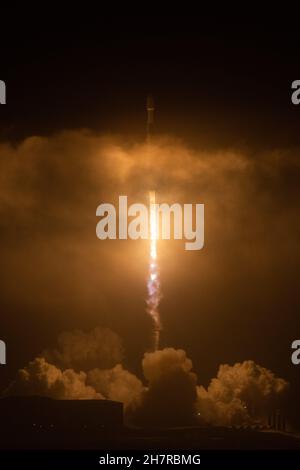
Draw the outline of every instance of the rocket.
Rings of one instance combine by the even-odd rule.
[[[148,94],[147,99],[146,107],[147,111],[147,142],[150,143],[153,125],[154,123],[154,101],[152,96]]]

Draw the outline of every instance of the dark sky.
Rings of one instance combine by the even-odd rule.
[[[174,132],[191,138],[197,136],[209,143],[217,134],[219,142],[230,145],[239,138],[241,143],[257,142],[270,145],[298,139],[298,110],[290,106],[290,83],[299,73],[299,38],[297,22],[288,17],[256,16],[256,20],[246,14],[243,18],[200,15],[190,16],[103,16],[84,11],[80,20],[77,15],[67,21],[56,14],[29,21],[11,14],[1,31],[1,72],[8,85],[8,106],[1,111],[2,135],[14,138],[34,133],[45,134],[62,128],[85,127],[117,132],[144,132],[144,97],[150,91],[156,98],[160,132]]]
[[[198,15],[190,16],[105,16],[86,11],[81,17],[48,19],[46,11],[39,20],[10,16],[0,33],[0,77],[7,84],[7,105],[0,108],[0,136],[2,142],[10,142],[11,147],[1,153],[3,201],[10,203],[1,207],[2,283],[0,305],[2,321],[1,335],[9,344],[8,366],[1,370],[0,381],[5,385],[17,369],[54,341],[61,329],[92,328],[99,322],[110,326],[123,336],[133,368],[137,366],[147,335],[132,336],[133,329],[146,330],[150,325],[139,317],[144,308],[144,264],[126,273],[126,256],[120,252],[120,266],[108,271],[111,244],[100,260],[95,259],[99,244],[95,237],[95,210],[102,196],[115,198],[121,188],[106,175],[107,168],[98,174],[99,189],[94,174],[91,185],[90,172],[79,153],[90,155],[83,147],[99,145],[104,156],[107,143],[78,139],[77,162],[67,171],[70,155],[58,161],[66,147],[70,153],[70,136],[56,141],[56,134],[69,129],[92,129],[96,135],[119,136],[124,147],[131,141],[143,142],[145,131],[145,103],[147,92],[154,94],[156,106],[156,135],[176,136],[197,155],[205,152],[241,153],[251,165],[248,173],[240,175],[238,165],[232,171],[218,158],[215,177],[206,167],[200,184],[193,180],[187,194],[202,198],[208,209],[207,250],[192,256],[183,252],[162,256],[162,279],[164,294],[161,308],[165,326],[163,339],[166,344],[185,348],[192,358],[199,376],[206,383],[220,363],[253,359],[291,381],[297,391],[300,370],[290,364],[290,345],[299,333],[298,271],[299,267],[299,206],[299,136],[300,108],[291,104],[291,81],[300,78],[300,34],[296,22],[257,16],[255,20]],[[160,166],[160,189],[166,195],[168,183],[176,195],[176,178],[168,174],[172,158]],[[136,173],[128,179],[131,194],[140,194],[144,186],[143,175],[140,189]],[[50,137],[46,143],[31,143],[17,151],[23,140],[34,135]],[[88,281],[94,274],[99,282],[99,290]],[[79,204],[78,219],[74,216],[75,204]],[[185,197],[181,180],[179,197]],[[23,153],[29,165],[20,163]],[[125,254],[135,251],[131,243]],[[119,170],[112,165],[108,168],[117,174]],[[18,167],[12,183],[9,177]],[[224,237],[218,236],[224,228]]]

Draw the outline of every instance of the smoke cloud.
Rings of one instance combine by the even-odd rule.
[[[271,371],[249,360],[242,363],[237,363],[232,366],[226,364],[219,367],[217,377],[211,380],[207,390],[203,387],[197,387],[198,396],[197,407],[203,419],[209,423],[221,425],[237,425],[261,421],[273,410],[279,405],[288,389],[288,384],[284,379],[276,377]]]
[[[119,401],[123,403],[126,411],[129,407],[131,413],[139,403],[143,390],[143,384],[135,375],[124,369],[122,365],[118,364],[114,368],[106,370],[102,370],[98,368],[89,371],[87,375],[87,383],[93,387],[97,393],[99,393],[103,396],[108,399]]]
[[[59,369],[55,366],[46,362],[45,358],[40,357],[31,362],[24,368],[19,370],[15,380],[4,393],[10,395],[34,395],[45,396],[56,399],[99,399],[103,398],[100,394],[96,392],[94,388],[86,385],[86,374],[82,371],[78,373],[71,369],[67,369],[63,371]]]
[[[19,370],[16,378],[5,391],[4,395],[38,395],[45,396],[55,399],[108,399],[122,402],[126,411],[130,408],[131,414],[138,404],[144,388],[142,383],[135,375],[124,369],[122,365],[117,363],[122,359],[123,351],[121,340],[118,335],[108,328],[98,327],[88,333],[78,330],[62,333],[58,338],[58,346],[53,349],[47,349],[38,357],[32,361],[25,367]]]
[[[165,349],[145,354],[142,362],[143,372],[148,384],[143,394],[140,406],[136,412],[136,419],[139,423],[151,425],[169,425],[190,424],[196,422],[195,415],[196,389],[197,377],[192,371],[192,362],[186,355],[185,351],[171,348]]]
[[[57,348],[43,351],[43,355],[48,362],[56,364],[59,368],[72,368],[76,370],[89,370],[96,367],[105,368],[109,368],[114,366],[123,359],[123,354],[121,341],[118,335],[108,328],[97,328],[88,333],[78,330],[71,332],[65,332],[60,334],[57,341],[59,343]]]
[[[85,369],[78,372],[68,367],[71,363],[78,365],[77,349],[73,352],[72,342],[84,338],[84,344],[87,345],[87,338],[95,339],[95,334],[101,345],[101,340],[114,339],[106,343],[102,357],[98,349],[99,364],[108,364],[105,360],[109,354],[108,344],[111,345],[112,358],[117,344],[120,348],[120,339],[111,330],[98,328],[89,334],[77,331],[59,336],[60,352],[48,350],[48,357],[57,358],[59,362],[66,364],[66,368],[49,363],[44,357],[38,357],[17,373],[17,377],[4,393],[8,395],[39,395],[59,399],[108,399],[123,402],[126,422],[144,426],[169,426],[176,425],[207,424],[227,426],[261,423],[265,424],[267,415],[280,405],[288,390],[288,384],[284,379],[276,377],[271,371],[251,361],[229,365],[221,365],[216,378],[212,379],[207,389],[200,385],[191,360],[183,349],[167,348],[150,353],[145,353],[142,362],[142,368],[145,384],[134,374],[125,369],[121,363],[109,368],[98,367],[89,370],[90,356],[86,354]],[[67,338],[66,342],[67,348],[63,347],[63,338]],[[91,353],[96,351],[92,340]],[[66,358],[61,352],[66,350]]]

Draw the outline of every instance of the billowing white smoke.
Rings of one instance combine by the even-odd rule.
[[[133,374],[123,368],[119,362],[123,356],[123,352],[121,340],[118,335],[109,329],[98,327],[88,333],[78,330],[62,333],[58,338],[58,344],[56,348],[46,350],[38,357],[17,373],[17,377],[5,392],[5,394],[18,395],[37,395],[46,396],[56,399],[109,399],[123,402],[125,410],[133,410],[141,397],[143,388],[142,382]]]
[[[148,382],[150,386],[164,378],[168,374],[172,374],[178,371],[182,371],[189,374],[193,366],[191,361],[186,355],[185,350],[176,350],[173,348],[165,348],[165,349],[151,353],[145,353],[142,363],[144,375]],[[195,374],[190,373],[195,377]]]
[[[197,377],[192,371],[192,361],[186,355],[185,351],[171,348],[164,349],[145,354],[142,363],[143,371],[144,375],[148,382],[148,387],[144,390],[139,408],[136,410],[135,419],[139,424],[162,425],[183,425],[195,422],[196,412],[195,406],[196,402],[196,391]]]
[[[47,396],[56,399],[99,399],[104,398],[93,387],[86,385],[86,373],[81,371],[77,373],[72,369],[61,370],[52,364],[49,364],[43,357],[38,357],[24,368],[19,370],[15,380],[6,391],[6,394],[17,395],[34,395]]]
[[[125,408],[134,407],[139,403],[143,388],[143,384],[135,375],[124,369],[121,364],[117,364],[113,369],[102,370],[98,368],[89,371],[87,375],[87,383],[93,387],[97,393],[99,393],[109,399],[119,401],[123,403]]]
[[[284,380],[275,376],[271,371],[255,363],[254,361],[249,360],[233,365],[221,365],[216,378],[212,379],[206,391],[203,386],[197,387],[197,392],[198,396],[197,405],[198,410],[205,421],[209,423],[221,425],[235,425],[249,423],[263,420],[266,416],[280,401],[288,389],[288,383]]]
[[[44,351],[42,355],[51,363],[53,363],[62,368],[72,368],[76,370],[89,370],[97,367],[102,368],[109,368],[122,361],[123,357],[123,353],[121,340],[118,335],[108,328],[102,328],[98,327],[87,333],[80,330],[76,330],[71,332],[64,332],[60,334],[57,341],[59,343],[57,348]]]
[[[45,351],[44,356],[38,357],[18,372],[15,380],[4,393],[16,395],[40,395],[60,399],[108,399],[120,401],[124,404],[125,416],[129,421],[142,425],[185,425],[199,422],[199,412],[202,421],[212,424],[229,426],[263,421],[267,414],[276,407],[288,388],[288,382],[275,376],[272,372],[251,361],[247,361],[233,365],[221,365],[216,378],[212,379],[207,389],[197,384],[197,377],[193,370],[192,361],[187,356],[185,351],[168,348],[145,354],[142,363],[143,374],[147,384],[143,385],[140,379],[125,369],[119,362],[122,352],[121,339],[109,329],[97,328],[89,333],[77,331],[60,335],[57,348]]]

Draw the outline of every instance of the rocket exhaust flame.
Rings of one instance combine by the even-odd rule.
[[[158,215],[155,203],[156,198],[155,195],[155,191],[149,191],[150,215],[150,248],[149,271],[147,283],[148,296],[147,301],[147,312],[152,318],[154,328],[153,335],[153,350],[157,351],[159,347],[161,325],[159,311],[158,309],[161,297],[159,273],[157,261],[157,249],[158,227]],[[154,103],[153,98],[149,95],[147,98],[147,102],[146,106],[147,110],[147,143],[150,144],[151,140],[151,133],[154,120]]]
[[[157,261],[157,250],[158,228],[158,215],[155,203],[155,192],[151,191],[149,194],[150,210],[150,248],[149,273],[147,283],[148,294],[147,303],[147,311],[154,323],[153,348],[156,352],[159,346],[159,344],[161,325],[159,311],[158,309],[161,297],[160,286],[159,271]]]

